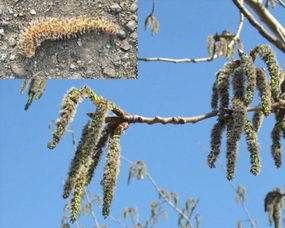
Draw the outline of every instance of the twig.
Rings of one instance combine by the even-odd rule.
[[[284,52],[285,52],[285,44],[283,43],[279,40],[266,31],[264,27],[260,24],[259,23],[249,11],[241,4],[240,0],[232,0],[233,2],[245,16],[248,19],[252,26],[256,28],[261,35],[274,45],[279,49]],[[244,0],[249,4],[251,4],[253,2],[250,0]],[[278,37],[281,38],[280,33],[281,32],[275,32],[279,34]]]
[[[245,213],[248,218],[248,220],[252,228],[256,227],[256,224],[254,219],[250,216],[247,206],[243,203],[241,203],[242,205],[242,207]]]
[[[124,224],[117,218],[116,218],[110,214],[109,215],[110,219],[111,219],[122,227],[126,228],[130,228],[128,226]]]
[[[153,15],[154,13],[155,8],[156,4],[156,0],[153,0],[152,10],[151,11],[150,15]]]
[[[177,207],[169,200],[167,198],[164,193],[163,193],[159,187],[156,182],[150,174],[146,171],[145,175],[149,180],[156,190],[161,196],[170,207],[171,207],[190,224],[190,228],[192,227],[191,221],[189,217],[186,215]],[[125,157],[121,155],[122,160],[123,160],[130,164],[131,165],[134,163]]]
[[[139,62],[140,61],[159,61],[175,63],[192,63],[207,62],[211,61],[219,56],[215,54],[213,57],[209,57],[193,59],[186,58],[180,59],[175,59],[159,57],[152,57],[150,58],[138,57]]]
[[[240,33],[241,33],[244,22],[244,17],[243,13],[240,12],[240,20],[238,28],[236,33],[234,37],[231,41],[228,46],[228,49],[231,49],[232,47],[239,38],[240,37]]]
[[[255,228],[256,227],[256,223],[254,219],[252,218],[246,205],[242,201],[241,205],[242,203],[242,208],[248,219],[249,220],[243,220],[249,222],[252,228]],[[237,189],[231,180],[230,182],[229,180],[229,183],[232,189],[235,193],[237,193]],[[225,167],[223,163],[218,160],[217,161],[222,169],[225,173],[227,172]],[[202,149],[207,152],[208,151],[199,141],[198,143],[201,148]]]
[[[95,224],[95,228],[100,228],[100,225],[99,224],[96,216],[93,209],[93,205],[89,197],[89,195],[88,191],[84,188],[85,196],[86,194],[86,199],[88,203],[90,206],[90,212]]]
[[[110,116],[106,118],[106,122],[120,122],[137,123],[156,124],[160,123],[161,124],[181,124],[192,123],[196,123],[203,120],[217,116],[220,113],[217,111],[213,111],[208,113],[196,116],[190,117],[162,117],[158,116],[154,117],[147,117],[136,115],[128,115],[120,117],[116,116]],[[272,103],[271,109],[278,107],[284,107],[285,105],[285,101],[282,100],[273,104]],[[256,106],[252,107],[247,107],[247,112],[257,111],[262,109],[262,107],[260,106]]]
[[[258,16],[261,21],[268,27],[283,44],[285,43],[285,38],[284,40],[285,34],[285,30],[280,22],[271,14],[269,10],[260,3],[258,1],[250,0],[245,0],[245,1],[254,11]]]
[[[167,58],[157,57],[147,58],[139,57],[138,60],[143,61],[159,61],[175,63],[194,63],[205,62],[209,62],[219,57],[219,55],[215,54],[212,56],[202,58],[188,59],[190,58],[177,59]],[[244,16],[241,12],[240,15],[240,20],[237,31],[234,37],[228,45],[228,49],[231,49],[232,47],[239,38],[243,25],[244,20]]]
[[[285,8],[285,3],[281,0],[277,0],[280,5]]]

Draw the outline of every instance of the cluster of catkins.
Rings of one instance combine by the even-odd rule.
[[[215,167],[215,162],[220,153],[222,134],[225,130],[227,131],[226,138],[226,144],[227,150],[226,154],[227,162],[227,179],[232,180],[234,176],[235,166],[238,153],[238,145],[243,132],[246,137],[247,146],[250,153],[251,167],[250,172],[256,176],[260,171],[260,167],[259,148],[257,140],[257,133],[262,123],[263,117],[268,115],[274,112],[276,116],[276,123],[272,132],[272,153],[276,166],[280,168],[281,162],[281,146],[280,141],[282,132],[285,139],[285,107],[272,108],[272,103],[278,102],[284,100],[285,96],[285,75],[281,70],[276,59],[275,55],[269,46],[265,45],[261,45],[253,49],[249,56],[240,51],[240,60],[234,60],[226,64],[216,75],[216,79],[213,86],[212,93],[211,105],[213,109],[218,111],[218,118],[217,122],[213,127],[211,133],[211,151],[208,157],[208,164],[211,168]],[[255,112],[251,121],[247,117],[247,107],[252,103],[255,89],[259,90],[260,106],[261,108]],[[257,54],[266,64],[269,73],[270,79],[267,81],[265,68],[264,70],[253,65]],[[232,99],[229,98],[232,92]],[[230,92],[230,84],[232,88]]]
[[[48,143],[48,148],[53,149],[59,141],[67,128],[68,124],[71,122],[76,110],[78,104],[85,98],[89,98],[96,106],[96,112],[88,115],[92,118],[83,128],[81,138],[70,166],[67,179],[64,186],[63,198],[68,198],[72,193],[73,197],[71,204],[71,221],[73,222],[77,219],[80,208],[80,202],[83,194],[84,186],[88,185],[91,181],[95,170],[101,157],[102,157],[103,148],[108,144],[103,178],[101,182],[103,189],[104,196],[102,213],[104,217],[109,215],[109,209],[113,198],[113,194],[119,172],[120,158],[120,136],[127,127],[127,123],[121,122],[118,123],[114,122],[106,123],[106,118],[108,115],[109,111],[113,111],[116,115],[124,115],[124,112],[110,102],[103,98],[96,95],[89,87],[86,86],[80,89],[72,88],[65,95],[61,106],[60,117],[56,122],[56,129],[53,134],[53,140]]]
[[[25,79],[24,81],[21,89],[20,92],[22,94],[24,93],[29,83],[28,95],[28,99],[24,109],[27,110],[29,110],[28,109],[32,103],[34,99],[40,99],[45,89],[45,87],[46,81],[42,79]]]
[[[268,214],[269,222],[270,227],[272,224],[272,222],[274,222],[275,228],[280,228],[281,226],[280,224],[281,214],[283,206],[283,198],[285,194],[283,194],[280,188],[275,188],[274,190],[268,193],[267,194],[264,201],[264,206],[265,212],[269,213]]]
[[[209,35],[207,39],[207,45],[208,53],[209,57],[213,58],[215,56],[213,55],[222,56],[228,59],[232,57],[234,53],[234,47],[236,43],[239,43],[239,41],[234,41],[234,35],[229,32],[228,30],[224,30],[221,34]],[[230,42],[234,42],[234,43],[230,48],[229,46]]]

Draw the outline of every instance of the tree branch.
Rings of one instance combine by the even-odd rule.
[[[148,58],[138,57],[138,60],[143,61],[159,61],[175,63],[194,63],[205,62],[209,62],[219,57],[219,55],[215,54],[216,55],[202,58],[188,59],[190,58],[176,59],[168,58],[156,57]],[[239,38],[243,26],[244,20],[244,16],[241,12],[240,14],[240,19],[239,23],[238,28],[234,37],[228,45],[228,49],[231,49],[232,47]]]
[[[110,116],[106,118],[106,122],[111,122],[115,121],[120,122],[137,123],[156,124],[160,123],[161,124],[179,124],[194,123],[210,118],[217,116],[219,112],[217,111],[213,111],[208,113],[196,116],[190,117],[162,117],[158,116],[154,117],[145,117],[137,115],[131,115],[127,114],[127,115],[121,117],[115,116]],[[272,104],[271,108],[273,109],[277,107],[285,107],[285,101],[282,100],[273,104]],[[261,106],[255,106],[253,107],[249,107],[247,108],[247,112],[257,111],[262,109]]]
[[[241,3],[240,0],[232,0],[233,2],[245,16],[248,19],[252,26],[256,28],[260,34],[279,49],[284,52],[285,52],[285,42],[281,42],[281,41],[274,37],[269,33],[266,30],[254,17]],[[269,26],[270,24],[273,29],[273,23],[274,25],[275,30],[274,34],[278,37],[283,41],[285,36],[284,28],[282,26],[269,12],[264,6],[262,9],[262,6],[258,6],[258,3],[253,3],[253,1],[251,0],[245,0],[251,7],[255,7],[252,9],[255,10],[256,8],[257,14],[259,13],[261,18],[262,15],[262,18],[260,19],[268,22],[265,22],[269,24],[265,24],[270,28]],[[270,23],[267,21],[272,20],[271,21]],[[268,13],[265,13],[265,9],[266,11]],[[258,8],[260,10],[258,11],[257,10]],[[274,22],[278,23],[274,24]]]
[[[263,23],[274,33],[283,44],[285,43],[285,30],[282,25],[270,12],[267,8],[262,5],[263,4],[258,1],[250,0],[244,0],[254,11],[258,16]]]
[[[285,3],[281,0],[277,0],[280,5],[285,8]]]
[[[180,63],[192,63],[207,62],[212,61],[212,60],[217,58],[218,56],[216,53],[213,57],[209,57],[193,59],[186,58],[180,59],[175,59],[159,57],[152,57],[150,58],[138,57],[139,62],[140,61],[161,61],[165,62]]]

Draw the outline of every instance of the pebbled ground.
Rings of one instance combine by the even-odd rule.
[[[129,0],[118,1],[104,0],[14,0],[2,0],[0,3],[0,78],[37,78],[52,79],[69,78],[73,79],[88,78],[137,78],[137,1]],[[19,37],[20,33],[28,26],[30,21],[43,17],[75,17],[77,16],[83,16],[103,18],[112,22],[119,26],[119,32],[114,36],[98,32],[91,32],[87,34],[79,35],[73,38],[61,40],[49,40],[42,42],[37,49],[34,57],[28,58],[22,55],[18,47]]]

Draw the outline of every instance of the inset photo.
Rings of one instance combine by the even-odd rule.
[[[137,1],[124,0],[117,3],[109,0],[102,1],[86,0],[17,0],[15,1],[5,0],[0,2],[0,78],[15,79],[19,78],[30,79],[36,78],[45,79],[59,79],[63,78],[78,79],[108,78],[113,79],[137,79]]]

